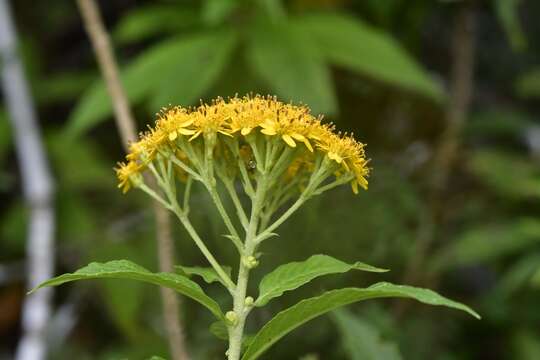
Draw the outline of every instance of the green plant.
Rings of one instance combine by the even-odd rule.
[[[327,255],[314,255],[304,261],[286,264],[265,275],[259,285],[259,294],[256,299],[248,294],[249,273],[256,268],[261,260],[260,248],[264,242],[278,235],[274,232],[308,200],[340,185],[350,184],[356,194],[359,187],[367,189],[368,168],[363,145],[347,134],[336,133],[333,125],[324,123],[310,114],[307,107],[284,104],[271,97],[249,97],[219,100],[190,109],[172,107],[161,112],[155,126],[137,142],[132,144],[127,159],[117,170],[121,188],[126,191],[133,187],[142,190],[173,212],[210,264],[210,268],[180,266],[177,273],[153,273],[142,267],[126,260],[90,264],[74,273],[65,274],[45,282],[38,287],[57,285],[75,280],[103,278],[131,279],[171,288],[198,302],[209,310],[218,320],[211,327],[213,333],[229,340],[228,360],[255,359],[286,334],[306,322],[341,306],[373,298],[396,297],[412,298],[424,303],[460,309],[478,318],[477,314],[467,306],[448,299],[430,290],[381,282],[365,288],[345,288],[328,291],[319,296],[306,299],[279,313],[251,337],[245,334],[246,319],[252,310],[265,306],[268,302],[321,276],[356,270],[381,273],[387,270],[359,262],[348,264]],[[191,188],[197,182],[207,190],[228,231],[226,237],[237,250],[239,259],[236,282],[231,279],[231,271],[219,262],[193,226],[189,217]],[[218,282],[229,292],[233,303],[232,309],[224,313],[218,303],[206,294],[199,285],[190,279],[189,275],[198,275],[207,283]],[[142,172],[147,172],[155,178],[160,191],[150,187]],[[222,197],[224,191],[230,198],[234,211],[227,210]],[[246,209],[245,202],[251,203],[249,215]]]
[[[213,93],[232,95],[240,89],[266,91],[294,101],[303,101],[312,105],[315,111],[333,115],[338,113],[338,103],[331,68],[339,67],[368,78],[441,102],[445,97],[443,88],[390,34],[342,11],[293,12],[280,1],[252,0],[248,1],[232,0],[223,1],[205,0],[198,6],[190,6],[182,2],[154,3],[134,10],[123,16],[113,32],[116,41],[120,47],[137,43],[151,43],[137,57],[128,61],[122,69],[122,80],[131,104],[144,104],[151,115],[166,103],[189,105]],[[73,136],[82,134],[110,116],[113,110],[103,81],[98,80],[81,95],[70,117],[66,132]],[[227,74],[239,73],[231,87]]]

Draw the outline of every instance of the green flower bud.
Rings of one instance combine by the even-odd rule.
[[[259,262],[254,256],[249,256],[247,257],[243,257],[242,261],[243,265],[249,269],[252,269],[258,266]]]
[[[244,303],[246,307],[250,307],[253,306],[254,302],[254,301],[253,297],[249,296],[245,298]]]
[[[227,320],[229,326],[233,326],[237,325],[238,321],[238,315],[233,311],[228,311],[225,315],[225,317]]]

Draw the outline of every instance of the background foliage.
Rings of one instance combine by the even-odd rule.
[[[451,61],[450,42],[453,20],[460,2],[411,0],[365,1],[329,0],[281,2],[274,0],[146,1],[120,0],[101,2],[107,25],[111,29],[126,88],[142,128],[167,103],[190,105],[201,99],[253,92],[277,94],[283,100],[303,101],[367,143],[373,171],[369,191],[353,198],[345,188],[313,201],[285,225],[279,238],[265,246],[261,266],[266,272],[280,263],[304,259],[312,253],[326,253],[351,263],[359,259],[392,270],[385,278],[399,283],[416,254],[414,250],[431,205],[427,190],[433,156],[445,124]],[[409,304],[405,308],[395,302],[363,303],[314,321],[292,333],[263,357],[271,359],[540,359],[540,206],[540,132],[538,123],[540,114],[540,3],[532,0],[488,0],[475,2],[476,60],[472,108],[459,139],[458,161],[442,194],[443,206],[431,248],[415,285],[427,285],[474,307],[484,317],[482,322],[452,311]],[[145,197],[135,192],[124,197],[117,191],[111,167],[123,157],[107,97],[73,1],[36,2],[21,0],[13,2],[22,42],[21,47],[57,181],[58,235],[57,272],[71,271],[89,262],[126,258],[152,269],[157,269],[152,214]],[[153,354],[167,355],[157,289],[136,283],[98,282],[68,285],[57,290],[56,306],[69,315],[68,322],[57,316],[50,327],[54,359],[144,358]],[[12,352],[18,339],[19,311],[24,293],[20,270],[24,259],[25,221],[15,156],[5,113],[0,109],[0,264],[7,275],[0,278],[0,358]],[[221,359],[226,346],[207,332],[213,318],[187,298],[182,305],[191,352],[196,359]],[[195,190],[193,216],[214,250],[223,247],[221,262],[228,264],[234,256],[223,244],[221,224],[204,192]],[[328,277],[317,281],[318,290],[343,285],[363,285],[378,281],[377,274],[353,272],[343,277]],[[179,260],[188,267],[205,263],[179,226],[175,229]],[[287,297],[274,300],[256,322],[267,321],[276,311],[318,291],[302,289]]]

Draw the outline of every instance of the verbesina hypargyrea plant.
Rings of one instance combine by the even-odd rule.
[[[139,280],[171,288],[198,302],[210,310],[218,321],[210,327],[229,341],[226,357],[230,360],[255,359],[286,334],[307,321],[338,307],[365,299],[385,297],[404,297],[435,305],[442,305],[463,310],[477,317],[476,313],[466,306],[443,297],[429,290],[381,282],[366,288],[346,288],[328,291],[317,297],[306,299],[279,313],[251,337],[244,334],[246,321],[251,311],[264,306],[271,300],[299,287],[322,275],[358,270],[374,272],[387,271],[359,262],[349,264],[326,255],[314,255],[303,261],[281,265],[261,279],[258,294],[248,292],[249,275],[258,267],[261,246],[275,236],[279,226],[311,198],[344,184],[350,184],[354,193],[367,188],[369,171],[363,145],[350,135],[336,132],[335,127],[311,115],[307,107],[281,103],[275,97],[247,96],[242,98],[218,99],[195,108],[171,107],[160,112],[154,128],[143,134],[138,142],[132,143],[126,162],[119,165],[117,173],[123,192],[133,188],[140,189],[174,213],[211,266],[207,268],[179,266],[177,273],[153,273],[127,260],[90,264],[74,273],[62,275],[46,282],[40,286],[55,285],[74,280],[96,278],[122,278]],[[229,268],[222,266],[193,226],[189,219],[190,195],[193,183],[201,183],[209,194],[228,231],[226,237],[236,249],[239,259],[235,282]],[[223,312],[219,304],[207,295],[199,285],[190,279],[189,275],[198,275],[207,282],[220,282],[232,298],[232,309]],[[154,177],[160,190],[155,190],[145,182],[144,171]],[[230,212],[225,205],[223,196],[227,196],[234,210]]]

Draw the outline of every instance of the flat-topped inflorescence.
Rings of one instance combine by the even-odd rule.
[[[215,99],[210,103],[191,108],[173,107],[165,108],[157,114],[156,125],[140,136],[140,140],[131,144],[126,163],[121,163],[117,169],[120,187],[125,192],[140,183],[140,175],[159,155],[176,157],[175,165],[184,164],[182,175],[188,168],[201,175],[215,172],[203,167],[218,162],[221,167],[230,167],[228,174],[237,174],[243,169],[234,169],[246,162],[242,154],[253,153],[253,158],[246,167],[248,171],[255,164],[258,171],[265,171],[261,162],[265,161],[267,166],[275,165],[274,171],[289,174],[281,179],[291,179],[290,174],[295,173],[301,168],[303,172],[316,170],[316,166],[308,166],[309,163],[315,164],[323,157],[327,159],[324,163],[336,177],[348,179],[355,193],[358,193],[358,186],[367,189],[367,177],[369,173],[363,144],[355,140],[352,135],[337,133],[333,125],[323,123],[321,118],[311,115],[308,107],[283,103],[271,96],[247,96],[231,98],[227,101],[221,98]]]

